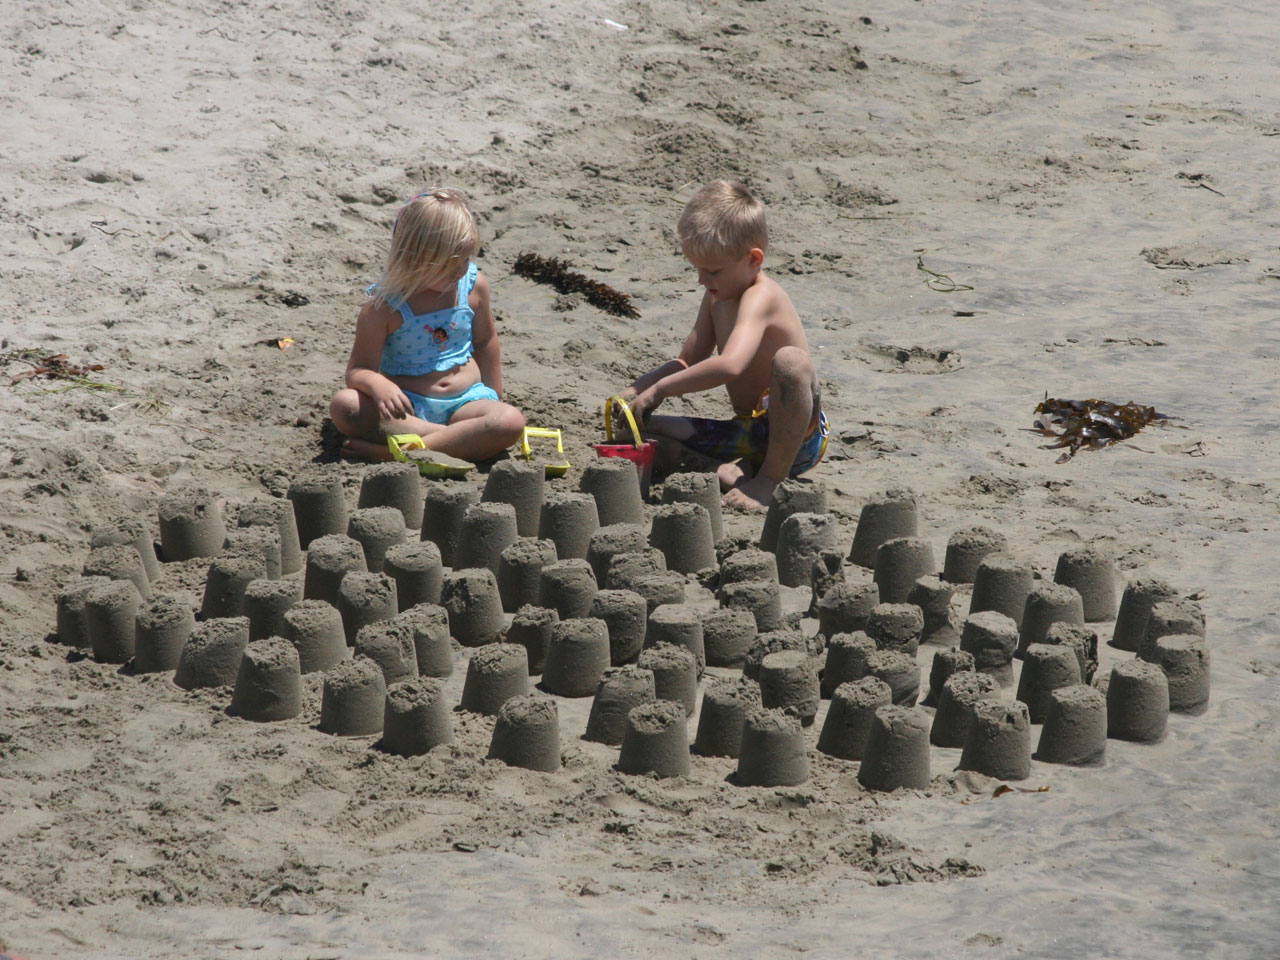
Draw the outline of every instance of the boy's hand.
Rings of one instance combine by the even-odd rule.
[[[413,407],[411,401],[400,388],[390,381],[375,386],[374,399],[377,404],[380,418],[387,420],[397,420],[413,415]]]
[[[650,413],[660,405],[662,399],[652,387],[638,394],[630,401],[629,406],[636,419],[641,422],[645,421]]]

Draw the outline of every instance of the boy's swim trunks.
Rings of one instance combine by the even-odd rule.
[[[434,423],[447,425],[453,415],[465,404],[478,400],[500,400],[498,393],[482,382],[477,382],[462,393],[451,397],[429,397],[403,390],[412,403],[415,415],[421,419]]]
[[[711,458],[725,463],[741,459],[746,461],[757,469],[763,464],[769,440],[768,397],[766,392],[753,414],[740,416],[728,421],[693,417],[685,418],[693,427],[693,436],[683,441],[684,445]],[[790,476],[795,477],[811,469],[819,463],[826,451],[829,432],[829,425],[825,414],[819,409],[807,432],[790,470]]]

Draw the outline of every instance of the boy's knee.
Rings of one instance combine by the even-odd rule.
[[[799,381],[806,380],[813,375],[813,367],[811,358],[807,351],[795,346],[784,346],[778,350],[773,359],[773,370],[775,374],[786,379]]]

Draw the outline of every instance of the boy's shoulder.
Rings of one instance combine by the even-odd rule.
[[[762,268],[757,275],[757,283],[753,285],[753,289],[763,289],[775,294],[786,294],[781,284],[771,274],[765,273]]]
[[[739,311],[745,307],[749,310],[770,312],[778,308],[792,309],[790,298],[779,282],[760,271],[751,286],[746,289],[739,298]]]

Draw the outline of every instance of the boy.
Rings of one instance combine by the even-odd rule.
[[[820,406],[820,392],[800,318],[784,290],[760,271],[768,243],[763,207],[742,184],[714,181],[703,188],[688,202],[677,224],[682,250],[705,290],[696,321],[678,356],[637,379],[623,394],[637,418],[645,421],[645,436],[658,442],[658,469],[667,472],[677,469],[716,470],[725,493],[723,505],[758,510],[766,507],[778,482],[813,468],[825,452],[828,424]],[[725,385],[735,416],[729,421],[650,414],[665,398],[709,389]]]

